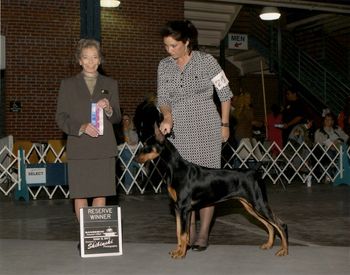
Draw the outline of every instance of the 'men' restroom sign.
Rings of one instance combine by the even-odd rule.
[[[248,50],[248,35],[246,34],[233,33],[229,33],[228,36],[228,47],[229,49],[233,49]]]

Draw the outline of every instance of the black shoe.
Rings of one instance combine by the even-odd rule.
[[[192,245],[192,250],[198,252],[205,251],[207,248],[207,246],[196,245]]]

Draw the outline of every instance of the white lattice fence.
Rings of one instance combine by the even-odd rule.
[[[26,175],[27,169],[45,169],[49,167],[51,171],[55,164],[61,164],[62,162],[61,158],[65,150],[64,145],[57,153],[51,144],[45,145],[32,144],[25,152],[20,144],[17,151],[12,152],[13,148],[8,148],[8,146],[4,146],[0,150],[1,161],[0,168],[1,173],[0,176],[0,190],[4,195],[8,196],[12,191],[16,193],[15,195],[26,199],[26,195],[27,190],[32,199],[37,199],[40,194],[51,199],[59,192],[66,198],[70,197],[68,187],[64,182],[55,184],[45,183],[26,182]],[[47,164],[47,159],[49,155],[54,160]],[[23,159],[21,159],[21,150],[23,150]]]
[[[118,184],[126,194],[130,194],[132,192],[136,190],[142,194],[149,189],[156,193],[160,192],[162,184],[164,183],[164,175],[165,169],[161,169],[165,167],[163,160],[159,158],[144,165],[138,164],[133,160],[136,154],[138,149],[143,147],[143,145],[140,141],[137,146],[130,146],[125,143],[118,147],[119,151],[118,155],[117,176]]]
[[[24,162],[20,162],[20,171],[25,168],[25,172],[22,177],[22,181],[26,180],[25,184],[28,188],[28,192],[33,199],[37,199],[40,195],[45,197],[46,195],[50,200],[56,195],[60,194],[67,198],[69,197],[69,192],[67,182],[63,177],[65,175],[57,175],[57,173],[55,178],[50,177],[52,172],[58,170],[64,173],[62,157],[65,151],[65,146],[63,146],[56,151],[53,145],[49,144],[33,144],[29,151],[24,153]],[[34,182],[36,181],[29,182],[27,170],[29,169],[43,169],[46,173],[46,183]],[[34,155],[38,162],[30,162]]]
[[[274,184],[278,183],[305,182],[309,181],[320,182],[327,178],[332,181],[344,175],[344,159],[349,160],[349,148],[339,148],[332,146],[325,148],[318,144],[310,148],[306,144],[296,145],[289,143],[283,148],[279,148],[275,143],[267,145],[259,142],[253,146],[242,143],[238,148],[234,148],[228,143],[224,144],[222,155],[222,164],[224,168],[229,169],[240,167],[259,167],[262,171],[262,177]],[[138,149],[143,146],[140,142],[137,146],[131,147],[126,144],[119,146],[117,174],[117,184],[124,193],[129,194],[133,192],[145,193],[147,189],[155,193],[160,192],[165,185],[164,175],[166,165],[161,158],[144,165],[137,164],[133,159]],[[18,154],[5,146],[0,149],[0,192],[7,196],[12,192],[17,190],[21,183],[21,176],[18,172],[23,168],[18,160]],[[49,154],[52,163],[62,163],[62,159],[65,152],[65,146],[56,151],[51,145],[41,146],[34,144],[25,154],[24,163],[29,166],[33,154],[36,155],[37,164],[47,164]],[[59,191],[64,197],[69,198],[68,186],[59,184],[52,186],[44,184],[27,184],[29,194],[35,200],[40,194],[52,199]]]
[[[225,144],[223,148],[223,167],[229,168],[240,167],[252,167],[253,164],[259,165],[264,172],[262,177],[267,178],[275,184],[279,182],[285,182],[289,184],[294,181],[300,181],[305,182],[312,179],[315,182],[319,183],[327,177],[331,182],[343,174],[343,164],[342,159],[344,154],[350,155],[348,148],[341,147],[339,148],[332,145],[326,148],[319,144],[315,144],[315,146],[311,147],[304,143],[296,145],[288,142],[284,148],[280,148],[274,143],[266,145],[259,142],[256,145],[251,147],[243,143],[238,148],[234,149],[229,144]],[[243,157],[242,152],[246,152]]]
[[[18,165],[17,156],[14,154],[12,152],[7,146],[3,146],[5,147],[0,148],[0,190],[4,195],[9,196],[10,192],[14,190],[18,184],[19,179],[18,178]]]

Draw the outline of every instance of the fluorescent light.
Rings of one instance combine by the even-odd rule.
[[[281,15],[279,11],[276,7],[264,7],[261,12],[260,14],[260,18],[263,20],[275,20],[279,19]]]
[[[100,0],[100,5],[101,7],[114,8],[119,6],[120,5],[120,1],[116,0]]]

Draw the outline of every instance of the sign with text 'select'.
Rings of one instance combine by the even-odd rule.
[[[248,35],[246,34],[233,33],[229,33],[228,36],[228,48],[231,49],[248,50]]]
[[[91,257],[116,256],[122,255],[122,241],[121,218],[121,211],[119,206],[105,206],[103,207],[85,207],[80,209],[80,240],[81,258]]]
[[[26,180],[27,184],[45,184],[46,182],[46,168],[42,167],[35,167],[31,168],[26,168],[25,170],[26,176]]]

